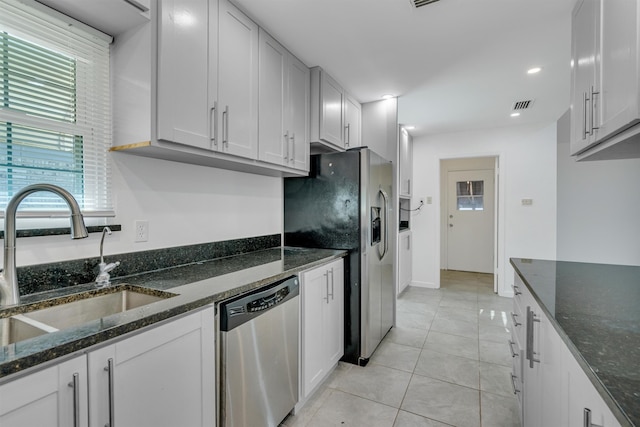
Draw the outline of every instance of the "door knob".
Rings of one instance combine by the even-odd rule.
[[[449,227],[453,227],[453,224],[449,224]]]

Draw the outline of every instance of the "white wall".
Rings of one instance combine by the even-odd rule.
[[[440,287],[440,160],[450,158],[500,156],[498,251],[499,295],[512,295],[513,271],[508,262],[509,257],[555,259],[556,252],[556,123],[543,126],[527,126],[426,136],[414,139],[414,198],[433,196],[433,202],[412,218],[412,228],[414,233],[413,270],[413,284],[419,286]],[[533,198],[533,206],[520,206],[523,198]]]
[[[568,121],[563,125],[562,118],[558,125],[558,196],[557,219],[558,228],[557,243],[557,256],[558,260],[629,265],[640,265],[640,191],[637,187],[640,183],[640,159],[581,162],[576,162],[569,154],[569,140]]]
[[[111,153],[116,215],[107,221],[112,224],[121,224],[123,230],[105,238],[105,255],[257,236],[282,233],[283,216],[282,179],[140,157],[127,154]],[[34,237],[17,239],[17,265],[27,265],[98,256],[100,233],[91,233],[87,239],[70,240],[69,236]],[[134,220],[149,220],[149,242],[134,243]],[[64,220],[61,226],[68,226],[69,222]]]

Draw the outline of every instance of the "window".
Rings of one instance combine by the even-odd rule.
[[[457,197],[457,209],[466,211],[470,210],[477,211],[482,211],[484,208],[483,202],[484,190],[484,181],[460,181],[456,183]]]
[[[45,7],[34,1],[3,0],[0,4],[0,205],[5,206],[16,191],[28,185],[41,182],[59,185],[72,193],[77,200],[86,216],[113,216],[111,196],[109,165],[107,155],[111,142],[110,94],[109,81],[109,45],[111,38]],[[60,210],[69,211],[65,204],[58,196],[45,192],[34,194],[21,203],[20,208],[28,211],[28,216],[47,217]]]

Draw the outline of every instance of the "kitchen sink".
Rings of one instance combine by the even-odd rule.
[[[49,328],[45,325],[40,325],[22,315],[16,315],[14,316],[0,319],[0,346],[8,345],[17,342],[43,335],[56,329]]]
[[[163,300],[176,295],[168,293],[160,295],[153,295],[129,289],[124,289],[119,291],[89,296],[83,299],[57,305],[23,314],[23,316],[57,329],[63,329],[79,325],[91,321]]]

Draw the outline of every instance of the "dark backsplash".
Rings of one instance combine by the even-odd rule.
[[[281,246],[281,234],[263,236],[223,241],[120,254],[116,254],[105,256],[105,263],[120,261],[120,265],[110,272],[112,278],[120,278],[133,275],[186,264],[241,254]],[[89,258],[29,266],[18,267],[17,271],[20,295],[26,295],[71,286],[93,282],[98,272],[99,257]]]

